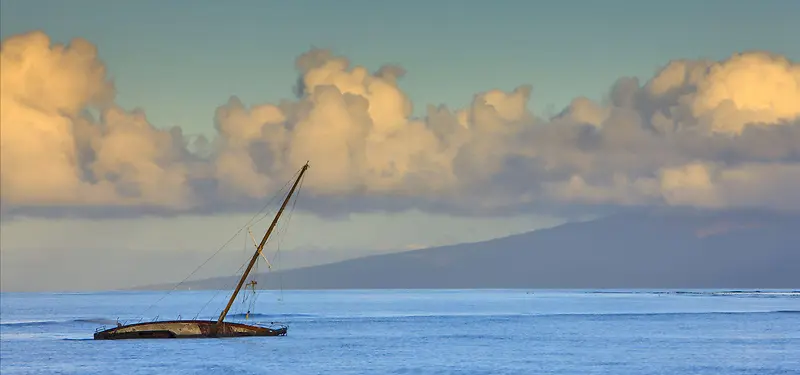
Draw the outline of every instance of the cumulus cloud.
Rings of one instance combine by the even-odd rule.
[[[86,40],[76,39],[69,45],[52,45],[47,35],[35,32],[3,40],[0,70],[0,188],[4,210],[29,207],[86,206],[147,206],[177,209],[189,206],[194,198],[188,184],[187,159],[180,129],[160,130],[149,124],[141,110],[125,111],[114,104],[115,86],[107,78],[106,68],[98,59],[96,47]]]
[[[10,37],[2,42],[0,188],[3,212],[46,214],[56,212],[221,212],[247,207],[274,194],[309,159],[313,168],[303,186],[311,202],[305,207],[320,212],[416,208],[470,214],[487,214],[566,208],[588,210],[600,206],[684,206],[714,208],[745,207],[800,210],[800,65],[780,55],[757,51],[736,54],[722,61],[671,60],[646,83],[625,76],[614,83],[601,103],[578,97],[554,118],[540,118],[528,109],[533,87],[524,84],[510,91],[492,90],[474,95],[470,106],[458,109],[429,105],[425,117],[413,117],[413,103],[397,84],[406,71],[391,64],[372,72],[326,50],[311,50],[294,61],[299,74],[295,100],[246,106],[236,96],[217,108],[214,120],[217,136],[188,145],[179,128],[161,129],[150,124],[142,110],[124,110],[114,103],[115,89],[94,45],[79,38],[66,45],[54,44],[40,31]]]

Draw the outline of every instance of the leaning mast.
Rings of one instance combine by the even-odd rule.
[[[309,168],[308,161],[302,168],[297,178],[288,194],[264,236],[261,242],[257,247],[246,269],[238,283],[234,291],[225,308],[220,315],[217,321],[217,326],[221,324],[225,318],[246,279],[248,275],[262,251],[267,241],[278,221],[280,216],[284,210],[297,187],[306,170]]]

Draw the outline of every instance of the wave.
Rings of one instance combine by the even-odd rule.
[[[675,290],[669,291],[661,290],[639,291],[624,291],[603,290],[599,291],[588,291],[587,294],[643,294],[666,295],[699,296],[715,296],[753,298],[800,298],[800,290],[710,290]]]
[[[0,321],[0,326],[34,326],[51,325],[72,324],[77,323],[109,325],[110,324],[116,324],[116,320],[100,318],[84,318],[82,319],[52,320],[27,320],[5,321]]]
[[[722,291],[675,291],[674,294],[691,295],[714,296],[731,296],[754,297],[800,297],[800,291],[770,291],[748,290],[724,290]]]
[[[309,314],[296,313],[276,314],[270,314],[252,313],[248,315],[250,319],[259,319],[284,318],[307,317],[318,317],[317,315]],[[247,317],[247,315],[243,313],[239,313],[235,314],[228,314],[227,317],[234,319],[243,319]]]
[[[675,312],[614,312],[582,313],[578,312],[572,313],[568,312],[550,313],[489,313],[485,314],[463,313],[437,314],[393,314],[366,316],[328,316],[323,319],[328,320],[335,320],[350,321],[355,320],[390,321],[400,319],[427,319],[431,318],[438,319],[456,318],[483,319],[489,320],[498,319],[521,318],[579,317],[590,318],[613,317],[653,317],[707,315],[743,315],[774,314],[800,314],[800,310],[767,310],[763,311],[719,311]]]

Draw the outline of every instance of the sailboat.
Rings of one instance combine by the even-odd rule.
[[[258,324],[246,324],[234,322],[226,322],[225,319],[244,283],[257,260],[269,238],[275,228],[280,217],[298,186],[298,185],[309,166],[307,162],[302,168],[260,243],[257,247],[227,304],[219,316],[217,320],[175,320],[144,322],[125,325],[117,323],[117,326],[109,329],[98,329],[94,334],[94,340],[133,339],[164,338],[211,338],[257,336],[286,336],[288,328],[285,324],[274,324],[269,326]]]

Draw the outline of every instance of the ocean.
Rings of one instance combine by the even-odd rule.
[[[699,290],[675,291],[441,290],[350,290],[346,291],[262,291],[234,304],[230,319],[244,321],[244,313],[251,308],[250,321],[287,323],[290,327],[286,337],[206,339],[92,341],[95,328],[140,320],[190,318],[215,319],[231,291],[117,292],[75,293],[0,293],[0,372],[4,375],[27,374],[491,374],[612,374],[741,375],[800,374],[800,291],[721,291]]]

